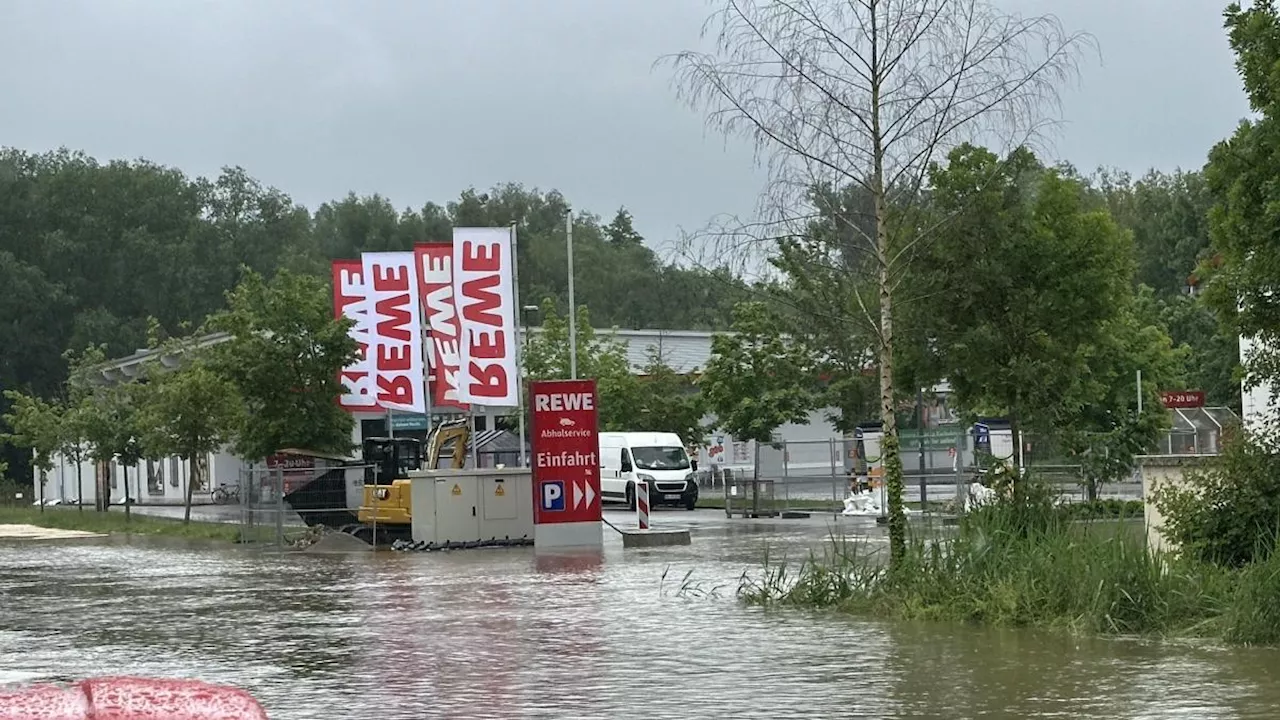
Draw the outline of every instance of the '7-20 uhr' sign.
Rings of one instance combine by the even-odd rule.
[[[600,480],[599,475],[597,398],[595,379],[581,380],[532,381],[530,389],[532,437],[535,524],[597,522],[601,520]]]

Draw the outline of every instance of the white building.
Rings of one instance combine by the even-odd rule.
[[[1243,425],[1248,432],[1256,432],[1269,423],[1275,423],[1280,417],[1276,404],[1272,398],[1273,389],[1270,383],[1263,383],[1256,387],[1248,390],[1242,382],[1241,408]],[[1240,336],[1240,365],[1248,368],[1257,343],[1253,338]]]

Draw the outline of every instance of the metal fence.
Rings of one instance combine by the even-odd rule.
[[[242,470],[236,499],[241,510],[241,535],[243,541],[274,545],[281,548],[299,543],[316,532],[315,528],[321,525],[334,529],[357,522],[356,511],[362,499],[365,473],[378,471],[375,466],[358,465],[340,466],[317,468],[255,468]]]
[[[764,514],[792,511],[841,512],[854,480],[866,469],[859,466],[853,439],[835,438],[823,440],[750,444],[748,451],[733,458],[736,462],[700,468],[697,478],[703,497],[718,497],[737,514],[744,512]],[[920,437],[903,432],[901,454],[904,467],[904,501],[914,509],[929,511],[947,509],[962,501],[971,483],[991,459],[976,451],[971,435],[941,431],[927,433],[922,444]],[[1014,444],[1012,456],[998,459],[1030,469],[1054,486],[1067,500],[1084,498],[1082,466],[1053,441],[1024,436],[1021,446]],[[1103,497],[1140,497],[1140,485],[1136,480],[1128,479],[1104,487]],[[878,472],[870,478],[878,484]]]
[[[223,486],[212,491],[214,502],[239,506],[242,539],[246,542],[264,543],[282,547],[302,544],[314,539],[321,526],[334,530],[358,523],[358,510],[363,502],[365,482],[376,479],[382,468],[373,464],[334,465],[329,466],[272,468],[260,467],[242,470],[236,487]],[[480,449],[465,458],[465,467],[493,468],[498,466],[517,467],[521,464],[519,448]],[[451,457],[446,453],[439,463],[441,467],[451,467]]]

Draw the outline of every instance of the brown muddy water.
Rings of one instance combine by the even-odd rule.
[[[0,682],[68,679],[111,673],[192,677],[242,686],[262,700],[273,720],[343,718],[1080,718],[1280,718],[1280,652],[1124,639],[1101,639],[947,626],[914,626],[798,612],[764,612],[743,607],[732,598],[739,575],[756,567],[763,544],[793,554],[822,544],[828,521],[726,521],[721,513],[657,513],[657,525],[681,523],[693,529],[692,547],[624,551],[616,537],[608,537],[603,557],[541,556],[526,548],[427,554],[330,555],[280,554],[153,540],[97,539],[0,543]],[[703,591],[722,585],[719,597],[677,592],[690,570]],[[865,520],[844,520],[840,527],[879,539],[879,530]]]

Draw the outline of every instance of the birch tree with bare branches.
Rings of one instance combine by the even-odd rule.
[[[913,256],[947,218],[928,217],[912,211],[924,195],[930,166],[945,159],[951,149],[966,142],[994,147],[1000,155],[1044,137],[1059,109],[1059,87],[1075,75],[1082,52],[1092,44],[1090,36],[1066,32],[1055,17],[1010,15],[982,0],[715,0],[716,8],[704,27],[704,36],[715,39],[711,52],[687,51],[663,59],[673,67],[680,98],[706,113],[709,125],[729,135],[742,135],[752,140],[770,173],[757,221],[708,233],[702,240],[720,258],[767,260],[781,242],[799,237],[817,216],[833,219],[857,239],[862,261],[850,263],[847,248],[832,248],[831,266],[864,268],[869,277],[850,285],[853,301],[849,308],[833,307],[840,320],[866,329],[877,356],[884,473],[888,491],[891,560],[905,552],[906,525],[902,499],[903,475],[896,420],[894,348],[897,295]],[[812,192],[814,187],[860,189],[870,200],[871,219],[843,204],[825,202],[841,193]]]

